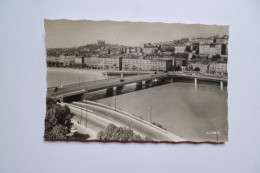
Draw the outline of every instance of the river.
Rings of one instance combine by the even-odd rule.
[[[135,91],[133,85],[125,87],[122,94],[115,97],[104,97],[106,92],[102,91],[96,94],[98,99],[97,102],[103,103],[114,107],[115,101],[118,108],[141,117],[146,121],[150,121],[150,113],[149,106],[151,106],[151,115],[152,121],[160,124],[169,131],[181,137],[191,141],[210,141],[214,142],[219,141],[228,141],[227,102],[227,90],[226,86],[222,91],[218,85],[198,84],[196,88],[193,83],[172,82],[168,84],[141,90]],[[48,68],[47,73],[47,81],[48,87],[58,85],[60,80],[62,81],[62,85],[69,84],[78,83],[79,81],[83,82],[107,78],[99,71],[93,71],[69,69],[52,69]],[[213,132],[219,132],[218,136]]]

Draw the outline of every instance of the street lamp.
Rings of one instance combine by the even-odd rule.
[[[82,108],[80,106],[81,114],[80,120],[80,124],[81,126],[82,116]]]
[[[86,129],[87,127],[87,107],[85,107],[86,115]]]
[[[116,110],[116,90],[115,93],[115,97],[114,95],[115,99],[115,112]]]
[[[150,104],[149,106],[150,118],[150,122],[152,125],[152,108]]]
[[[60,91],[63,86],[62,85],[62,79],[60,79]]]

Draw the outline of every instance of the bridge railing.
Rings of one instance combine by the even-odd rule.
[[[84,100],[84,102],[94,105],[102,107],[108,109],[113,110],[127,116],[143,123],[147,125],[152,126],[152,127],[157,129],[158,130],[163,132],[167,134],[168,132],[169,134],[169,132],[159,127],[155,126],[155,125],[144,120],[134,115],[119,109],[116,109],[110,106],[95,102],[86,100]]]
[[[119,79],[120,78],[114,77],[107,79],[103,79],[92,81],[85,82],[73,84],[70,84],[62,86],[62,88],[66,88],[76,86],[84,85],[93,83],[93,84],[107,81],[111,81]],[[61,88],[61,86],[56,86],[52,87],[48,87],[47,90],[50,90],[56,88],[56,87]],[[135,78],[138,76],[136,75],[134,76],[122,77],[128,79]],[[148,75],[149,76],[152,74],[142,74],[144,75],[139,75],[143,77]]]

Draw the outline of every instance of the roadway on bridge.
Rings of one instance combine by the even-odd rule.
[[[138,120],[138,118],[133,118],[131,117],[114,110],[108,109],[104,107],[95,105],[93,104],[89,104],[84,101],[82,102],[74,102],[73,105],[80,106],[84,108],[87,107],[87,109],[91,110],[95,114],[97,113],[98,115],[107,120],[116,122],[130,128],[136,132],[148,137],[149,137],[155,141],[169,141],[178,142],[185,141],[184,139],[178,136],[157,127],[148,123],[144,123],[143,120]]]
[[[61,96],[67,93],[74,92],[80,92],[84,93],[83,89],[89,92],[114,87],[114,86],[125,85],[132,83],[133,83],[146,80],[150,80],[155,78],[159,78],[163,77],[168,76],[168,74],[162,73],[160,74],[154,74],[132,76],[120,78],[107,79],[96,81],[88,82],[80,84],[70,85],[62,87],[64,88],[59,88],[57,92],[53,92],[53,88],[48,89],[47,92],[47,97],[54,97]],[[120,81],[120,79],[124,79],[124,81]]]
[[[121,124],[116,123],[118,122],[108,120],[108,119],[103,118],[96,113],[94,115],[93,111],[92,111],[88,109],[87,110],[83,107],[65,103],[59,103],[62,105],[67,105],[70,109],[71,111],[74,115],[72,119],[72,121],[84,127],[90,128],[92,130],[96,133],[97,133],[102,130],[106,130],[107,126],[112,123],[119,126],[123,125]],[[87,132],[87,129],[86,130]]]

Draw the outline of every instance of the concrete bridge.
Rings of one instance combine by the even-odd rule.
[[[161,141],[176,142],[183,142],[187,140],[170,132],[165,130],[150,123],[136,116],[126,112],[100,103],[84,100],[80,102],[74,102],[70,104],[66,103],[60,103],[63,105],[67,105],[76,116],[80,116],[80,112],[83,111],[81,118],[86,122],[85,124],[87,127],[87,123],[91,127],[93,127],[93,124],[97,124],[101,129],[99,130],[104,130],[103,127],[106,128],[108,124],[114,124],[118,126],[127,127],[131,129],[136,133],[150,138],[154,141],[163,142]]]
[[[205,81],[211,81],[216,82],[220,84],[220,88],[223,89],[224,83],[227,83],[227,78],[220,77],[214,76],[208,76],[196,74],[189,74],[174,72],[167,72],[169,73],[146,74],[119,78],[107,79],[76,84],[49,88],[47,90],[47,97],[51,97],[57,100],[57,101],[64,102],[66,98],[73,97],[77,97],[77,100],[82,100],[86,94],[92,92],[106,89],[108,95],[113,95],[114,89],[115,88],[116,93],[120,93],[123,89],[125,85],[130,84],[136,83],[137,89],[141,89],[143,85],[147,87],[152,86],[152,83],[159,83],[164,81],[169,82],[173,82],[177,78],[193,80],[196,87],[199,80]]]
[[[116,76],[114,75],[118,76],[120,75],[121,77],[125,76],[136,75],[151,74],[155,72],[152,71],[107,71],[102,73],[107,76]]]

